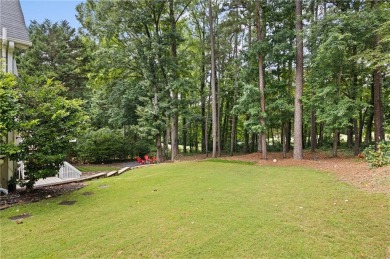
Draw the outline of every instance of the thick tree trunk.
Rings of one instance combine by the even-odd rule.
[[[383,124],[383,110],[382,106],[381,89],[381,75],[379,70],[375,69],[373,74],[374,80],[374,124],[375,128],[374,135],[375,144],[377,145],[380,141],[384,141],[385,139],[384,129]]]
[[[265,115],[265,86],[264,63],[264,57],[262,51],[258,53],[258,62],[259,80],[260,98],[260,102],[261,112]],[[265,35],[265,31],[263,17],[263,13],[262,9],[260,5],[260,0],[256,0],[256,22],[257,40],[259,44],[263,42]],[[260,118],[260,123],[262,127],[261,137],[262,155],[262,159],[267,160],[267,151],[265,133],[264,131],[266,126],[265,117],[262,115]]]
[[[303,83],[303,36],[302,9],[302,0],[295,0],[296,7],[295,11],[296,21],[296,80],[295,101],[294,108],[295,106],[294,119],[294,159],[299,160],[303,159],[302,136],[302,120],[303,114],[302,105]]]
[[[373,72],[373,79],[374,87],[373,85],[374,107],[374,115],[375,135],[374,133],[375,145],[377,145],[380,141],[384,141],[385,139],[384,129],[383,124],[383,111],[381,93],[381,73],[380,71],[377,67]],[[380,39],[379,40],[379,36],[376,32],[375,37],[375,48],[378,48]],[[378,1],[379,0],[374,0],[373,2],[374,6],[372,7],[377,8],[378,2]]]
[[[213,19],[212,0],[209,0],[209,23],[210,35],[211,57],[211,81],[212,103],[212,133],[213,145],[212,156],[213,158],[217,157],[217,151],[218,125],[217,118],[218,120],[217,111],[218,113],[217,106],[217,102],[216,83],[216,79],[215,46],[215,38],[213,24]]]
[[[172,132],[171,141],[171,160],[174,161],[179,153],[178,142],[178,116],[179,118],[178,112],[178,108],[177,104],[178,100],[178,93],[177,89],[172,89],[173,109],[174,111],[172,115],[172,127],[171,134]],[[169,12],[171,31],[171,52],[173,63],[172,76],[172,80],[177,80],[177,73],[176,69],[177,57],[177,52],[176,29],[176,20],[174,12],[174,0],[169,0]]]

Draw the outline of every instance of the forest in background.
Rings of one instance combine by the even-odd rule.
[[[84,161],[92,161],[87,151],[112,150],[108,158],[123,158],[149,152],[148,147],[152,145],[159,161],[168,159],[175,160],[179,153],[196,152],[209,153],[213,158],[223,153],[233,154],[239,152],[262,152],[262,158],[267,159],[267,151],[289,152],[294,148],[294,158],[302,160],[302,149],[332,148],[335,157],[340,144],[347,146],[357,155],[367,146],[385,141],[390,131],[390,1],[336,0],[259,0],[255,1],[247,0],[142,0],[124,1],[88,0],[77,7],[77,18],[83,26],[77,31],[66,22],[54,23],[48,20],[42,23],[32,22],[29,28],[32,47],[19,55],[18,66],[21,77],[37,83],[53,80],[66,90],[58,93],[70,100],[81,99],[83,110],[89,119],[81,124],[86,128],[78,138],[76,152]]]

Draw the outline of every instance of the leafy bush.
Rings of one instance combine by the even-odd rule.
[[[84,162],[95,163],[102,163],[111,162],[115,160],[122,160],[127,159],[131,152],[131,148],[129,143],[124,139],[123,134],[120,130],[114,130],[107,128],[100,128],[102,129],[88,131],[84,136],[78,139],[77,144],[75,149],[78,159]]]
[[[380,167],[388,165],[390,165],[390,142],[381,142],[377,144],[377,148],[376,150],[374,145],[367,147],[364,151],[366,159],[366,160],[370,165],[372,167]]]

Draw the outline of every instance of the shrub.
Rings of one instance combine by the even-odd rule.
[[[370,167],[374,167],[374,168],[383,166],[390,165],[390,142],[379,142],[381,143],[378,143],[376,150],[374,145],[368,146],[364,151],[366,159],[366,160],[370,165]]]
[[[84,136],[78,139],[77,144],[75,149],[78,159],[84,162],[95,163],[102,163],[111,162],[115,160],[122,160],[127,159],[130,153],[131,149],[130,144],[125,141],[122,131],[118,130],[114,130],[107,128],[102,128],[95,131],[93,130],[88,131]]]

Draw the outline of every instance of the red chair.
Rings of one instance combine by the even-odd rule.
[[[145,160],[144,160],[137,156],[136,159],[138,163],[143,165],[144,163],[145,165]]]
[[[149,159],[151,164],[157,163],[157,159],[154,157],[152,157]]]
[[[145,155],[144,157],[145,163],[151,163],[151,162],[148,155]]]

